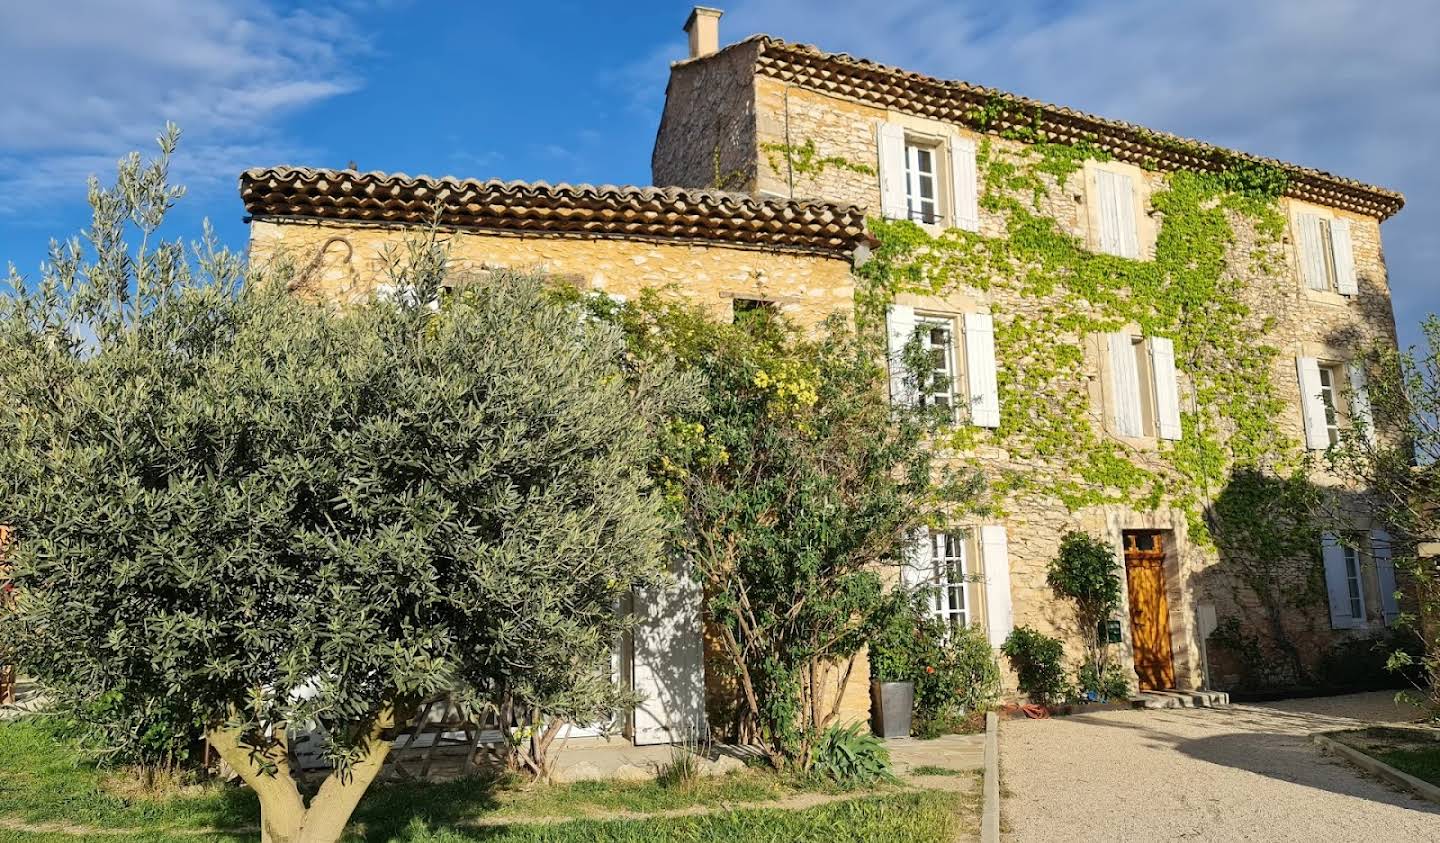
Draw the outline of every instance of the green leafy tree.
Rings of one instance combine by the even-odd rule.
[[[925,439],[934,419],[918,408],[893,407],[886,395],[883,344],[837,318],[807,334],[779,316],[758,309],[734,324],[720,324],[699,310],[653,294],[623,307],[600,305],[624,324],[638,353],[670,355],[705,379],[708,406],[704,414],[677,423],[668,474],[685,519],[678,550],[692,561],[707,594],[707,614],[738,685],[744,738],[757,740],[775,766],[811,764],[816,740],[839,717],[840,696],[887,601],[881,567],[894,565],[916,530],[972,502],[979,481],[940,470]]]
[[[1081,639],[1085,642],[1086,652],[1084,677],[1087,673],[1103,680],[1110,676],[1110,646],[1103,626],[1120,607],[1123,588],[1113,548],[1103,541],[1080,532],[1072,532],[1063,535],[1059,553],[1050,563],[1047,570],[1047,582],[1057,594],[1073,601]],[[1102,691],[1096,682],[1084,682],[1088,690]]]
[[[1423,321],[1424,349],[1403,352],[1381,345],[1369,350],[1365,360],[1370,414],[1352,414],[1352,425],[1326,454],[1330,466],[1336,473],[1366,489],[1377,520],[1384,525],[1390,537],[1390,552],[1402,598],[1399,626],[1413,628],[1423,642],[1419,659],[1402,649],[1391,655],[1391,667],[1420,675],[1417,688],[1433,717],[1440,718],[1440,567],[1432,549],[1440,537],[1440,356],[1440,318],[1432,314]]]
[[[334,841],[387,756],[389,727],[427,696],[456,691],[504,710],[524,761],[543,774],[544,750],[564,721],[604,721],[628,700],[609,680],[609,652],[624,623],[613,610],[623,595],[661,572],[667,519],[649,474],[664,418],[693,409],[693,380],[627,357],[622,333],[551,299],[537,278],[507,277],[471,288],[433,309],[446,268],[433,240],[396,263],[392,297],[338,310],[285,295],[285,278],[250,278],[238,257],[203,243],[193,261],[184,244],[157,239],[165,212],[180,194],[165,178],[173,130],[155,162],[126,158],[113,189],[92,182],[88,257],[78,240],[59,247],[36,285],[14,277],[0,313],[0,521],[16,529],[12,553],[18,610],[2,619],[0,645],[27,670],[69,697],[137,710],[164,700],[175,718],[195,723],[260,798],[265,841]],[[322,726],[333,771],[313,793],[301,790],[286,746],[297,729]]]

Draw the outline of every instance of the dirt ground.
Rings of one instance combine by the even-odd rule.
[[[1411,719],[1415,712],[1396,705],[1388,692],[1209,709],[1105,712],[1037,721],[1004,721],[999,734],[1004,839],[1016,841],[1094,840],[1099,841],[1211,840],[1290,841],[1340,840],[1440,841],[1440,807],[1367,777],[1345,762],[1322,755],[1309,737],[1312,733]]]

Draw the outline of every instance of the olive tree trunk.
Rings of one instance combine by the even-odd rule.
[[[336,843],[365,792],[381,770],[390,749],[390,742],[381,737],[393,717],[388,714],[376,721],[363,741],[363,754],[343,772],[333,771],[323,782],[318,792],[307,804],[300,791],[290,763],[286,737],[282,730],[277,733],[278,743],[263,752],[244,744],[242,732],[232,727],[218,727],[207,732],[208,740],[221,756],[257,794],[261,809],[261,843]]]

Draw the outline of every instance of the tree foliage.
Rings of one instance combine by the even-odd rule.
[[[839,317],[808,333],[763,308],[744,315],[737,324],[721,324],[702,311],[658,294],[616,308],[603,300],[597,305],[624,326],[638,353],[669,355],[704,378],[708,403],[704,414],[676,421],[667,474],[685,525],[677,535],[677,550],[692,562],[707,593],[707,616],[733,670],[743,722],[739,737],[758,740],[775,765],[811,763],[816,738],[839,717],[840,693],[853,674],[857,656],[881,616],[887,599],[882,567],[894,566],[917,529],[960,511],[974,498],[976,480],[943,472],[925,441],[932,420],[920,410],[891,406],[885,390],[883,340],[859,332]]]
[[[18,611],[0,621],[0,644],[32,674],[70,697],[136,709],[162,700],[205,729],[212,743],[261,795],[267,839],[334,840],[389,749],[385,730],[424,697],[454,690],[511,714],[533,764],[562,722],[606,720],[627,700],[609,680],[610,650],[624,623],[614,608],[631,587],[659,577],[667,521],[650,476],[664,419],[695,407],[694,380],[627,355],[622,333],[548,297],[537,277],[499,276],[452,296],[439,289],[448,269],[433,239],[394,263],[390,298],[339,310],[287,296],[283,277],[251,276],[238,258],[205,242],[195,250],[157,239],[165,212],[181,192],[166,185],[172,132],[154,163],[126,158],[114,188],[90,187],[95,220],[85,239],[58,247],[38,284],[11,277],[11,294],[0,307],[0,522],[13,525]],[[289,766],[288,739],[307,726],[323,727],[335,771],[306,804]]]
[[[1105,542],[1080,532],[1071,531],[1062,536],[1060,552],[1050,563],[1047,570],[1047,582],[1058,595],[1073,601],[1080,637],[1086,647],[1086,662],[1092,675],[1103,678],[1108,674],[1110,649],[1103,626],[1120,607],[1123,586],[1119,573],[1114,549]],[[1083,689],[1100,691],[1099,686]]]
[[[1383,524],[1390,537],[1390,553],[1401,594],[1399,626],[1413,628],[1422,641],[1423,653],[1418,660],[1401,648],[1392,655],[1392,667],[1421,675],[1419,688],[1433,716],[1440,719],[1440,565],[1432,551],[1440,535],[1440,357],[1440,318],[1432,314],[1421,324],[1424,348],[1403,352],[1379,343],[1364,358],[1370,412],[1352,419],[1352,427],[1342,433],[1341,442],[1326,453],[1331,469],[1341,476],[1367,489],[1377,522]]]

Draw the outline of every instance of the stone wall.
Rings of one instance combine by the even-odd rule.
[[[1066,638],[1073,656],[1080,653],[1069,609],[1055,599],[1045,582],[1045,566],[1056,554],[1062,533],[1076,528],[1113,539],[1119,555],[1122,529],[1170,530],[1166,575],[1177,684],[1191,689],[1205,682],[1196,616],[1202,604],[1259,631],[1266,622],[1255,600],[1237,581],[1214,549],[1192,539],[1186,512],[1166,507],[1150,511],[1108,504],[1072,511],[1042,491],[1018,494],[1005,502],[1003,519],[1008,531],[1015,621]],[[1343,360],[1369,341],[1395,342],[1395,329],[1377,219],[1336,210],[1333,214],[1350,220],[1360,292],[1354,299],[1306,290],[1300,281],[1289,224],[1278,246],[1260,234],[1248,216],[1230,214],[1235,240],[1228,250],[1226,273],[1243,281],[1241,298],[1268,332],[1254,339],[1277,348],[1272,378],[1287,407],[1274,421],[1281,434],[1303,443],[1303,424],[1295,363],[1297,354]],[[878,168],[877,125],[883,121],[903,123],[908,130],[940,137],[956,134],[985,139],[970,129],[866,105],[764,77],[755,77],[756,190],[782,195],[853,203],[875,210],[881,205],[879,179],[841,166],[798,174],[780,151],[814,143],[816,158],[836,156],[852,164]],[[961,286],[933,297],[902,296],[899,301],[945,314],[988,309],[1001,321],[1027,318],[1038,302],[993,285]],[[1047,189],[1036,211],[1055,220],[1063,231],[1094,247],[1093,212],[1086,200],[1095,165],[1091,162],[1061,185],[1053,176],[1043,175]],[[1286,632],[1312,662],[1336,639],[1382,629],[1373,569],[1368,570],[1367,600],[1372,621],[1370,630],[1332,632],[1323,598],[1311,611],[1295,610],[1285,617]],[[1094,428],[1106,436],[1105,374],[1099,337],[1061,337],[1088,348],[1084,383],[1057,384],[1061,388],[1089,390]],[[972,452],[991,479],[1050,468],[1021,453],[1010,453],[982,432]],[[1153,259],[1160,220],[1148,203],[1148,196],[1166,188],[1165,175],[1114,163],[1139,181],[1142,259]],[[1126,441],[1129,458],[1146,469],[1161,467],[1156,441]],[[1008,237],[1004,216],[981,205],[981,233],[990,237]],[[996,156],[1019,161],[1027,149],[1021,142],[987,136]],[[679,119],[671,110],[710,107],[705,101],[681,104],[667,103],[667,120]],[[1333,488],[1337,481],[1320,470],[1312,478],[1317,485]],[[1195,399],[1181,373],[1182,409]],[[1255,268],[1267,260],[1284,262],[1277,274]],[[1282,198],[1279,208],[1288,219],[1299,203]],[[1123,652],[1129,653],[1130,629],[1125,623]],[[1368,527],[1361,514],[1348,527]],[[686,184],[687,175],[666,171]],[[752,145],[741,139],[737,151]]]
[[[849,262],[832,257],[724,246],[696,241],[564,237],[551,235],[517,236],[463,230],[444,233],[455,272],[459,275],[493,269],[538,269],[570,284],[630,297],[644,288],[669,288],[713,310],[717,318],[728,320],[734,298],[753,298],[773,301],[782,312],[801,324],[814,324],[834,312],[851,310],[854,292]],[[258,219],[251,223],[251,260],[261,264],[283,255],[300,270],[297,291],[329,300],[347,303],[368,295],[384,278],[385,255],[415,234],[402,228],[292,220]]]
[[[652,155],[652,180],[657,186],[703,187],[748,192],[754,189],[756,152],[754,131],[755,107],[753,68],[758,44],[740,44],[703,60],[676,63],[672,68],[666,94],[666,103]]]

